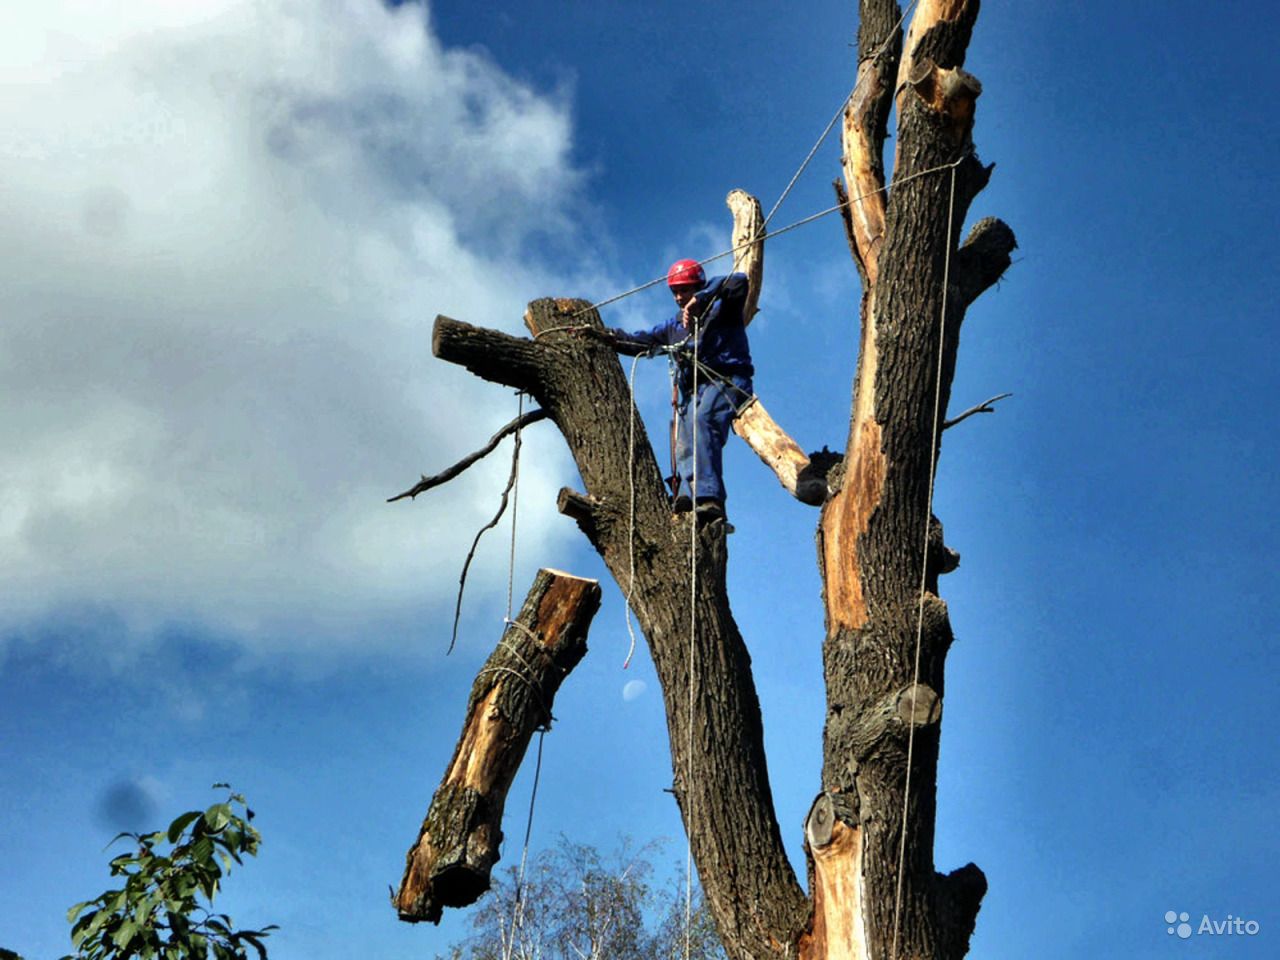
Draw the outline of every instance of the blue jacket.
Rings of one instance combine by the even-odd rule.
[[[700,318],[701,337],[698,346],[698,360],[717,373],[750,378],[754,373],[743,316],[749,281],[744,273],[734,273],[727,276],[713,277],[695,297],[691,312]],[[640,346],[668,346],[685,343],[691,356],[694,345],[677,314],[647,330],[629,332],[618,330],[613,331],[623,342]],[[676,359],[683,381],[687,382],[691,373],[691,358],[677,354]]]

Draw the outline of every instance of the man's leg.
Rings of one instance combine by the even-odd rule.
[[[697,406],[697,433],[696,437],[697,465],[696,501],[723,505],[725,491],[722,475],[722,451],[728,435],[734,412],[734,408],[726,388],[717,382],[713,381],[701,386]]]
[[[691,483],[694,454],[692,442],[693,432],[693,405],[687,400],[677,406],[673,420],[674,440],[673,438],[674,468],[677,482],[673,507],[675,512],[685,512],[693,507]]]

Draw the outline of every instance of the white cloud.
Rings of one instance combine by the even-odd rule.
[[[520,251],[536,233],[573,244],[572,218],[581,207],[581,175],[570,161],[572,126],[565,97],[531,91],[475,52],[443,50],[418,5],[389,10],[375,0],[210,0],[130,3],[28,3],[0,12],[0,75],[9,91],[0,108],[0,276],[0,569],[0,635],[28,631],[69,609],[105,609],[145,634],[168,622],[196,623],[256,646],[287,644],[286,630],[322,643],[369,642],[360,625],[448,607],[469,538],[495,507],[507,464],[495,463],[415,504],[384,505],[382,499],[470,450],[515,413],[511,394],[429,358],[430,320],[438,312],[515,331],[528,298],[584,286],[546,275]],[[521,471],[521,537],[553,551],[575,535],[544,507],[573,469],[546,426]]]

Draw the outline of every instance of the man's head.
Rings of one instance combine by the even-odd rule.
[[[667,282],[677,305],[683,308],[706,283],[705,273],[697,261],[689,259],[681,259],[672,264],[668,271]]]

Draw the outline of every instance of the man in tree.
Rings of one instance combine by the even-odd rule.
[[[748,277],[741,272],[708,279],[696,260],[684,259],[672,263],[666,279],[679,311],[648,330],[630,332],[607,327],[600,336],[619,353],[635,357],[665,347],[675,370],[678,398],[673,424],[674,488],[673,512],[682,513],[695,508],[700,520],[723,519],[725,492],[722,476],[722,451],[737,411],[751,398],[753,369],[744,320],[744,308],[748,291]]]

